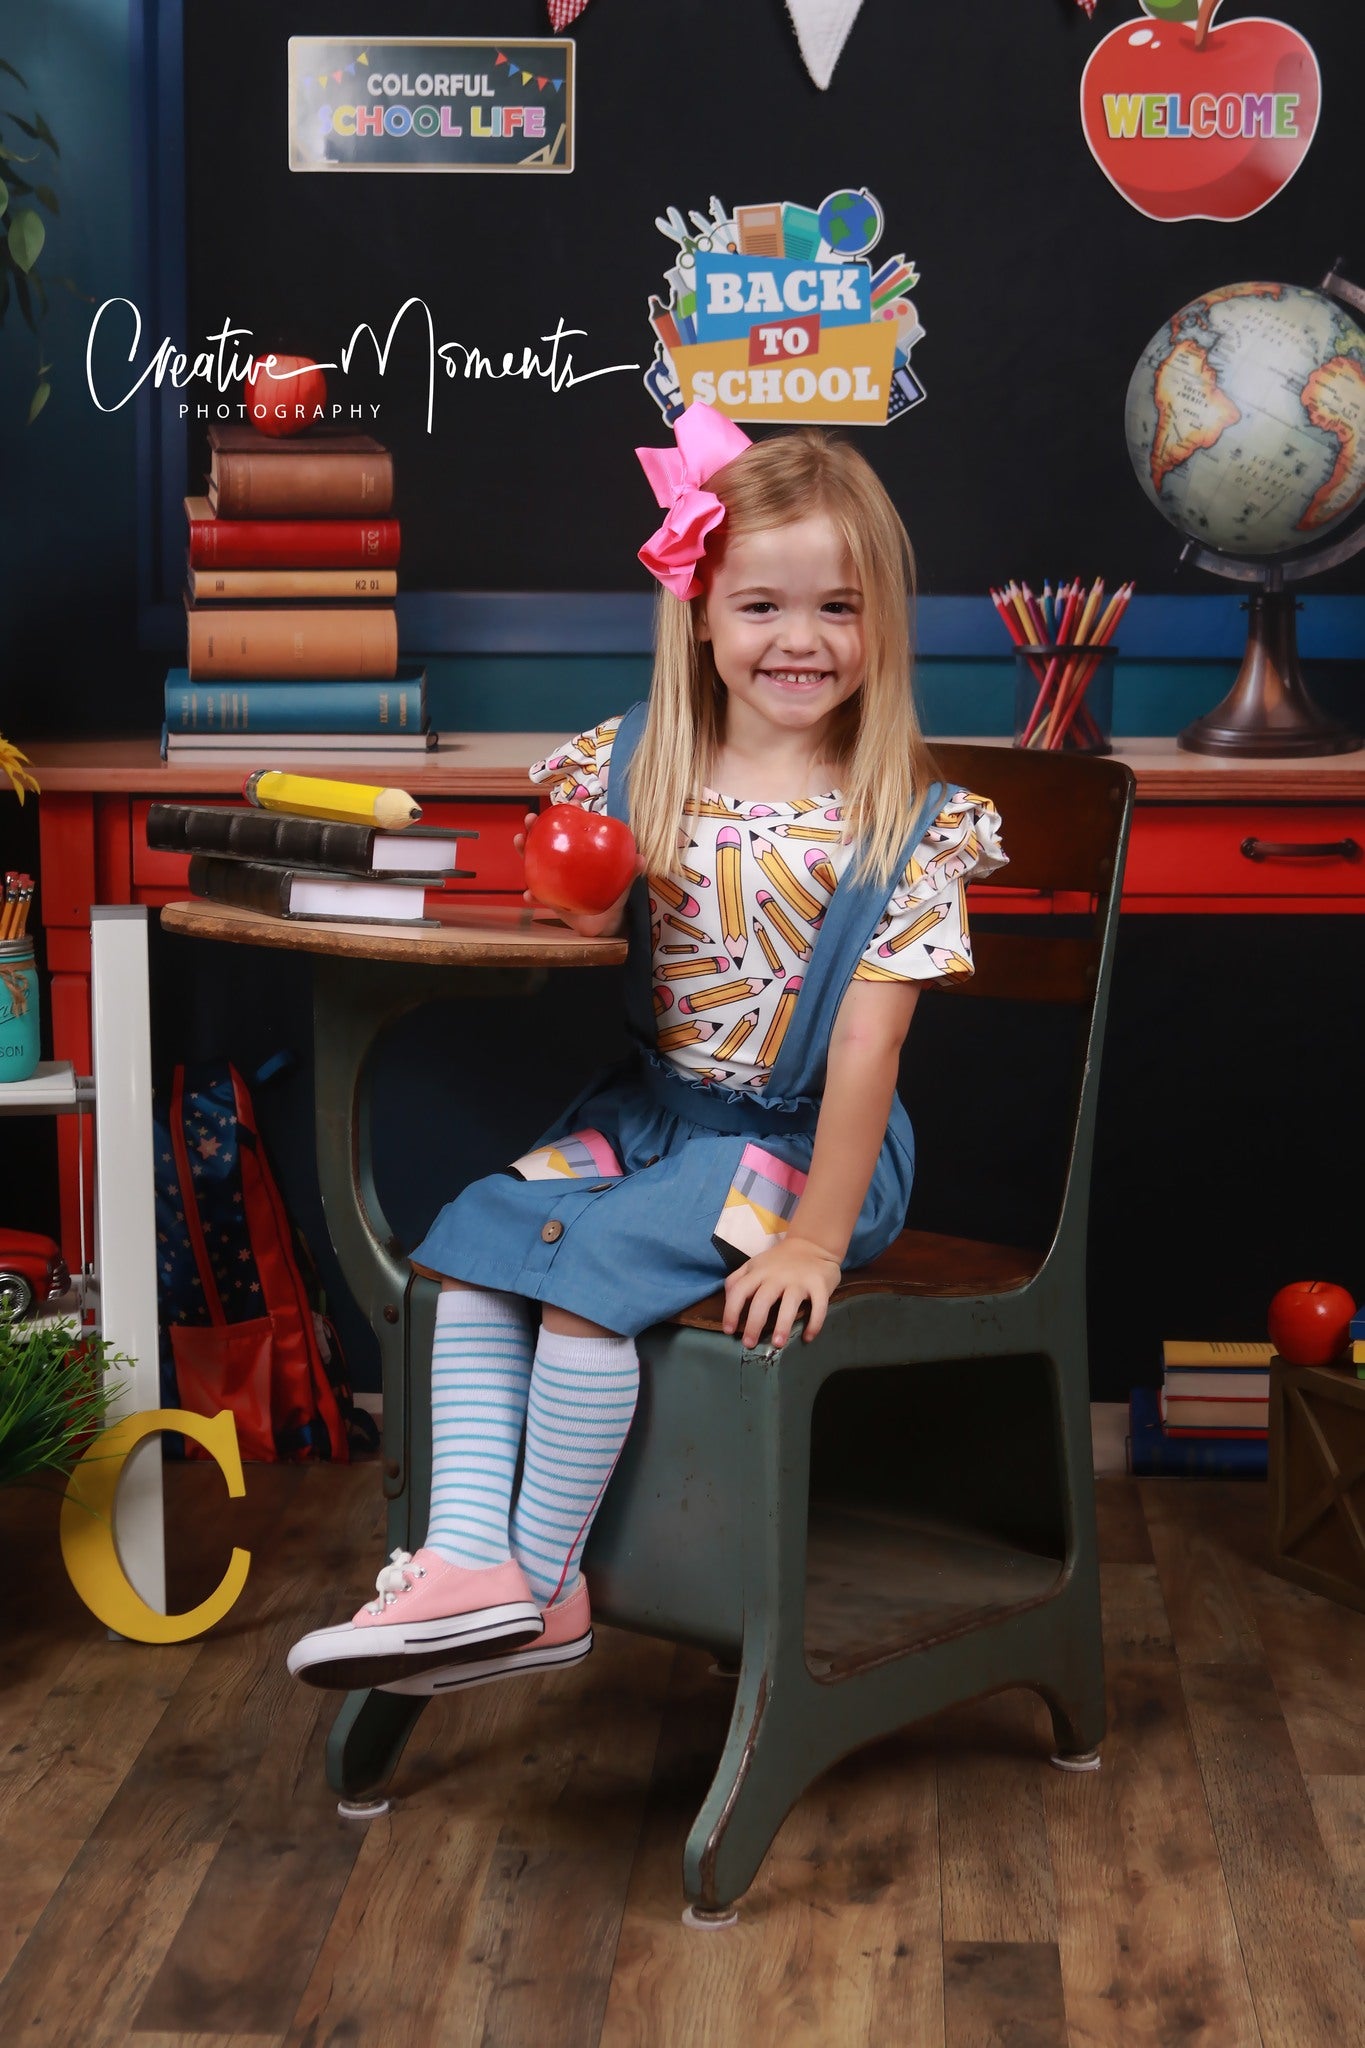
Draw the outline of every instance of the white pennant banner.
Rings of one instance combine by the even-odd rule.
[[[810,76],[822,91],[828,88],[833,72],[863,0],[786,0],[787,9],[793,22],[801,52]]]

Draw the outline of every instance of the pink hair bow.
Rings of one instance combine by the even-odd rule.
[[[640,448],[635,449],[659,505],[665,509],[665,519],[639,551],[639,559],[662,584],[681,600],[699,595],[702,587],[697,571],[708,536],[725,518],[721,499],[701,486],[753,443],[734,422],[702,401],[693,401],[675,422],[676,449]]]

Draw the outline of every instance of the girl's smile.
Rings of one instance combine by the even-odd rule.
[[[814,761],[821,751],[835,713],[862,685],[866,661],[862,592],[843,537],[826,513],[732,538],[713,572],[697,630],[700,638],[710,641],[716,670],[727,691],[726,746],[742,751],[783,736],[800,737]]]

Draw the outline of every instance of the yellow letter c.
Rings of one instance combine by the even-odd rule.
[[[235,1546],[220,1585],[199,1606],[180,1614],[164,1615],[149,1606],[130,1583],[119,1560],[114,1531],[115,1496],[126,1459],[140,1441],[162,1430],[177,1430],[205,1448],[223,1472],[230,1497],[245,1496],[245,1484],[233,1413],[225,1409],[212,1419],[184,1410],[158,1409],[131,1414],[100,1433],[74,1466],[66,1487],[60,1518],[60,1543],[69,1578],[82,1601],[106,1626],[130,1640],[162,1644],[190,1639],[221,1619],[238,1599],[248,1575],[251,1553]]]

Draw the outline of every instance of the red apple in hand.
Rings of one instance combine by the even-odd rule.
[[[1329,1364],[1346,1350],[1355,1304],[1350,1294],[1342,1286],[1320,1281],[1299,1281],[1280,1289],[1271,1302],[1268,1315],[1268,1334],[1277,1351],[1288,1363],[1299,1366],[1319,1366]]]
[[[576,804],[555,804],[539,814],[527,831],[525,843],[526,884],[534,899],[551,907],[594,916],[608,910],[627,889],[637,873],[637,853],[633,835],[625,824],[605,814],[591,812]]]
[[[1134,207],[1154,220],[1243,219],[1265,206],[1293,176],[1312,142],[1320,110],[1320,73],[1313,49],[1295,29],[1274,19],[1252,18],[1210,26],[1218,0],[1143,0],[1149,18],[1135,17],[1112,30],[1092,52],[1081,82],[1082,120],[1089,148],[1107,177]]]
[[[297,356],[271,355],[257,362],[248,383],[250,416],[258,430],[273,437],[299,434],[315,424],[315,408],[326,404],[327,386],[322,370],[310,359]]]

